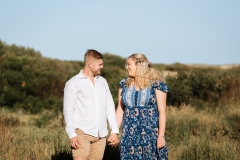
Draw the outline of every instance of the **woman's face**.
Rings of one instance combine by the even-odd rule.
[[[128,72],[128,76],[135,77],[136,73],[137,65],[136,67],[135,63],[132,58],[129,58],[127,61],[126,65],[126,69]]]

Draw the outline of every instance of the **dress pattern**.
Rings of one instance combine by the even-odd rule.
[[[128,88],[125,83],[126,81],[124,78],[119,84],[122,89],[122,102],[124,110],[121,141],[120,144],[120,150],[121,160],[168,160],[168,149],[167,144],[165,148],[157,149],[157,144],[159,117],[157,106],[156,97],[155,93],[156,89],[160,90],[166,93],[170,90],[168,86],[165,83],[158,81],[152,84],[150,88],[137,91],[133,85]]]

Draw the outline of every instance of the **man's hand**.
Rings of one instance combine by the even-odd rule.
[[[115,147],[115,145],[116,147],[119,142],[118,134],[114,133],[110,135],[108,139],[108,141],[110,145]]]
[[[77,149],[80,147],[80,141],[78,137],[77,136],[70,139],[70,143],[72,147],[72,148]]]

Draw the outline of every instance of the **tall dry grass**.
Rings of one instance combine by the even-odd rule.
[[[168,112],[166,135],[169,147],[169,160],[200,160],[204,159],[211,160],[239,160],[240,154],[238,150],[240,146],[240,104],[230,104],[223,107],[219,107],[215,109],[208,108],[204,110],[197,110],[190,106],[183,105],[179,108],[168,106]],[[28,115],[21,113],[7,113],[6,110],[0,110],[0,128],[1,132],[0,139],[0,155],[1,159],[8,160],[59,160],[63,159],[67,160],[72,158],[68,139],[62,124],[62,118],[61,114],[50,119],[49,122],[39,126],[39,119],[44,118],[44,114],[34,115]],[[119,160],[119,147],[113,148],[107,145],[104,156],[104,160]],[[49,114],[52,112],[46,112]]]
[[[44,127],[40,128],[36,126],[36,119],[41,118],[39,115],[27,115],[20,113],[8,113],[4,110],[0,110],[0,128],[1,132],[0,139],[0,159],[7,160],[40,160],[59,159],[59,154],[64,159],[64,154],[68,156],[70,155],[70,149],[68,145],[68,140],[64,130],[61,126],[61,124],[56,124],[56,122],[61,121],[55,117],[53,117],[50,123]],[[55,128],[53,128],[52,124],[55,124]]]
[[[187,160],[199,160],[203,159],[216,160],[235,160],[239,159],[240,155],[238,149],[240,146],[240,104],[230,104],[222,108],[218,108],[215,110],[210,109],[206,109],[201,111],[197,110],[190,106],[183,105],[179,108],[169,107],[168,110],[168,116],[166,133],[169,146],[169,159],[178,160],[182,159]]]

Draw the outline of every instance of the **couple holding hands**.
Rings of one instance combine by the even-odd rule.
[[[118,105],[116,111],[113,99],[106,80],[100,76],[100,72],[103,67],[103,55],[95,50],[87,50],[84,57],[84,68],[76,75],[66,82],[64,90],[64,97],[63,112],[66,125],[66,131],[70,140],[70,144],[72,148],[72,153],[74,160],[102,160],[107,140],[111,146],[116,146],[120,141],[120,155],[122,160],[138,159],[147,160],[155,160],[168,159],[168,150],[166,140],[164,135],[166,126],[166,105],[167,93],[170,89],[165,83],[164,79],[160,72],[152,68],[147,58],[142,54],[134,54],[128,57],[125,66],[128,73],[127,77],[119,82],[118,101]],[[106,141],[108,133],[107,121],[112,132]],[[119,130],[120,126],[122,131],[119,137]]]

